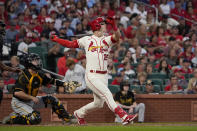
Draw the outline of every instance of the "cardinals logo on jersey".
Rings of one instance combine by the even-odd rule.
[[[100,47],[100,52],[102,53],[106,51],[108,51],[109,46],[105,40],[103,40],[103,44],[106,46],[93,46],[93,44],[92,40],[88,48],[88,51],[94,52],[98,50]],[[107,47],[107,48],[106,49],[106,47]]]

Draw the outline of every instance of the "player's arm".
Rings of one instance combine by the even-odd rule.
[[[25,90],[27,83],[28,85],[28,80],[26,78],[22,73],[20,76],[19,74],[19,77],[15,85],[13,94],[14,96],[23,100],[28,100],[26,101],[30,100],[34,101],[36,104],[38,101],[38,99],[36,97],[29,95],[27,93],[26,94],[24,90]]]
[[[117,26],[113,17],[108,16],[106,19],[106,23],[109,24],[111,24],[114,31],[113,35],[111,37],[111,41],[114,43],[118,41],[119,41],[120,37],[121,36],[120,31]]]
[[[42,73],[39,74],[43,80],[43,83],[41,84],[46,85],[51,84],[57,86],[64,86],[64,82],[61,81],[57,79],[48,77],[48,76]]]
[[[14,92],[14,95],[19,98],[25,100],[33,100],[34,98],[34,96],[29,95],[22,91],[21,91]]]
[[[51,40],[60,44],[65,47],[72,48],[79,48],[79,44],[78,44],[77,40],[71,41],[59,38],[57,37],[59,36],[53,35],[50,37]]]

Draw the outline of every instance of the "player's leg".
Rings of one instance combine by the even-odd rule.
[[[85,120],[83,119],[86,114],[94,110],[95,109],[102,108],[105,100],[103,99],[98,95],[94,93],[93,92],[94,100],[94,101],[84,106],[78,110],[75,111],[74,114],[78,120],[78,123],[81,125],[86,124]]]
[[[130,123],[136,116],[137,115],[129,115],[128,117],[128,115],[123,109],[118,106],[117,105],[113,98],[113,96],[109,89],[108,88],[107,75],[93,75],[95,76],[90,75],[86,75],[86,83],[89,88],[96,94],[100,96],[100,97],[104,99],[108,106],[111,110],[112,111],[121,118],[123,125]]]
[[[144,118],[145,108],[145,104],[143,103],[139,103],[134,109],[134,113],[138,113],[138,122],[144,122]]]
[[[12,100],[11,104],[12,108],[14,111],[15,112],[11,114],[10,117],[9,121],[7,121],[8,123],[13,124],[39,124],[41,121],[40,113],[38,111],[34,111],[32,107],[32,103],[30,102],[26,103],[19,100],[13,97]]]
[[[70,115],[65,109],[63,105],[56,97],[52,96],[48,95],[50,96],[36,96],[39,98],[39,102],[38,104],[34,104],[34,108],[33,106],[34,109],[42,108],[51,107],[53,112],[55,112],[58,116],[59,119],[61,119],[66,122],[71,122],[72,119],[74,119],[71,113]]]

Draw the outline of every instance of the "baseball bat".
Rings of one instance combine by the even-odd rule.
[[[43,68],[41,68],[41,70],[47,73],[49,73],[60,78],[61,79],[63,79],[65,77],[56,73]],[[24,51],[16,50],[23,54],[27,55],[29,53],[22,52]],[[11,48],[11,46],[4,44],[3,45],[10,48]]]

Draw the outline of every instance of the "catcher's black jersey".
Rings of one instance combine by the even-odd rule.
[[[135,98],[133,93],[129,91],[128,92],[126,95],[122,94],[121,90],[119,93],[118,91],[115,95],[115,101],[116,101],[123,105],[129,106],[133,104],[134,101],[135,103]]]
[[[36,95],[37,97],[38,91],[40,86],[50,84],[48,83],[53,84],[54,84],[54,80],[55,81],[52,77],[52,79],[48,78],[45,74],[41,73],[37,73],[33,74],[31,73],[26,69],[24,70],[23,70],[22,74],[19,75],[18,79],[15,84],[14,91],[14,92],[21,91],[25,92],[27,94],[35,97]],[[14,97],[16,97],[15,95]]]

